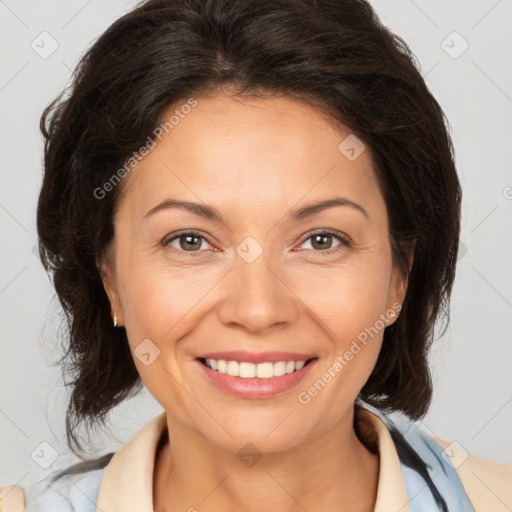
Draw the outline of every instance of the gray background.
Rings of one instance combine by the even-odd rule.
[[[435,387],[434,403],[423,423],[437,435],[460,444],[465,450],[486,458],[512,464],[512,320],[512,166],[512,0],[450,1],[372,0],[383,22],[404,38],[418,57],[426,81],[450,119],[463,192],[462,250],[452,302],[452,321],[444,337],[437,341],[431,355]],[[117,0],[29,1],[0,0],[0,144],[0,341],[0,483],[27,485],[69,461],[64,440],[64,410],[67,395],[57,367],[49,365],[60,353],[56,339],[59,309],[51,286],[34,251],[36,241],[35,210],[41,178],[42,139],[37,125],[44,106],[69,82],[70,73],[81,53],[116,19],[136,3]],[[111,434],[98,438],[97,449],[116,449],[162,408],[145,391],[113,412]],[[59,46],[51,55],[44,54],[52,49],[53,39]]]

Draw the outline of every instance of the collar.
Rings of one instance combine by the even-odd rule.
[[[153,474],[157,445],[167,425],[165,412],[163,412],[148,423],[128,442],[117,451],[107,466],[101,480],[95,512],[153,512]],[[373,431],[376,441],[380,465],[377,496],[374,512],[410,512],[409,501],[398,455],[388,428],[380,418],[369,410],[361,408],[358,417]]]

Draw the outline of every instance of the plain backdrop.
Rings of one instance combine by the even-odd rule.
[[[451,124],[463,196],[461,251],[452,301],[450,327],[430,353],[436,394],[430,411],[422,423],[433,432],[482,457],[512,464],[512,223],[512,0],[371,0],[384,23],[405,39],[416,55],[427,83],[443,108]],[[39,131],[39,118],[45,105],[69,82],[72,69],[85,49],[116,19],[136,4],[132,1],[68,0],[0,0],[0,337],[0,483],[26,485],[65,464],[68,459],[64,436],[64,415],[67,392],[58,367],[50,365],[60,354],[56,337],[59,324],[59,309],[51,286],[34,248],[36,243],[35,213],[42,172],[42,138]],[[97,438],[97,450],[115,450],[162,409],[146,391],[118,408],[112,415],[110,433]]]

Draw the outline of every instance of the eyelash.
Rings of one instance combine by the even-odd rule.
[[[309,234],[303,239],[299,245],[301,245],[314,236],[323,235],[331,236],[339,241],[340,245],[330,249],[324,250],[312,251],[314,252],[326,255],[332,254],[346,247],[350,246],[349,238],[345,235],[339,232],[326,230],[321,230]],[[184,236],[191,235],[202,239],[211,245],[214,245],[208,239],[208,238],[199,232],[193,230],[176,233],[169,238],[164,239],[162,246],[167,247],[171,242]],[[194,257],[201,255],[202,251],[186,251],[173,248],[172,249],[184,255],[190,255]]]

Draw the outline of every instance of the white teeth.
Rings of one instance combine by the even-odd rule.
[[[282,361],[274,363],[273,368],[273,372],[275,376],[281,376],[285,374],[286,374],[286,361]]]
[[[295,372],[295,363],[294,361],[290,361],[286,363],[286,373],[292,373],[294,370]]]
[[[211,369],[216,370],[218,369],[217,362],[216,360],[212,359],[207,359],[206,361],[208,365],[209,365]]]
[[[266,378],[271,378],[274,376],[273,373],[273,363],[269,362],[267,362],[263,363],[257,364],[256,371],[256,376],[263,379]]]
[[[227,368],[227,364],[225,360],[218,360],[217,363],[217,365],[219,373],[224,374],[226,373]]]
[[[306,361],[291,361],[267,362],[256,364],[248,362],[242,362],[221,360],[209,359],[206,359],[206,365],[211,369],[217,371],[222,374],[226,374],[231,376],[245,378],[256,378],[265,379],[282,376],[289,373],[300,370],[304,367]]]
[[[240,375],[239,374],[239,363],[235,361],[228,361],[227,363],[227,367],[226,374],[236,376]]]
[[[239,376],[243,378],[252,378],[256,377],[256,365],[248,362],[241,362],[239,365]]]
[[[300,362],[296,362],[296,370],[301,370],[303,367],[305,363],[304,361],[298,361]]]

